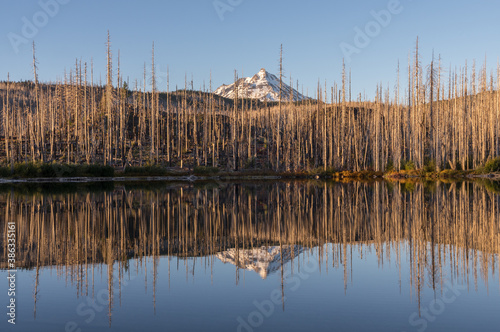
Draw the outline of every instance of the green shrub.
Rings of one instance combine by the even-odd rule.
[[[395,170],[394,164],[393,160],[389,160],[386,165],[385,170],[386,172],[390,172]]]
[[[434,160],[428,160],[424,166],[424,172],[428,173],[437,171],[436,170],[436,164]]]
[[[89,165],[82,165],[82,168],[80,172],[82,176],[101,177],[113,177],[114,175],[114,168],[110,166],[106,166],[100,165],[93,164]]]
[[[415,170],[415,165],[413,161],[402,161],[401,164],[401,169],[403,169],[407,171]]]
[[[56,177],[57,175],[54,165],[50,164],[41,164],[40,169],[40,176],[43,177]]]
[[[60,164],[54,163],[19,163],[14,166],[14,171],[13,175],[8,167],[0,167],[0,177],[15,176],[25,178],[33,178],[42,177],[46,178],[67,177],[110,177],[114,176],[114,170],[112,166],[92,165]]]
[[[63,164],[59,165],[55,164],[53,165],[56,166],[56,172],[58,177],[76,177],[77,175],[77,165]]]
[[[159,166],[153,165],[147,165],[145,166],[141,166],[129,167],[125,168],[124,173],[125,175],[130,176],[163,176],[167,174],[167,170],[166,169]]]
[[[32,177],[38,177],[40,173],[40,166],[39,168],[36,164],[29,162],[31,163],[19,163],[15,164],[14,169],[14,175],[27,178]]]
[[[483,167],[485,173],[500,172],[500,157],[497,157],[497,158],[489,160],[485,165],[484,168]]]
[[[2,167],[0,167],[0,177],[7,177],[11,176],[11,172],[10,167],[4,166]]]
[[[198,166],[194,167],[194,174],[197,175],[210,175],[217,174],[219,171],[219,169],[215,167],[205,166]]]

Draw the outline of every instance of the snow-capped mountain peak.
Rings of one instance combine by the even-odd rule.
[[[250,77],[243,78],[238,80],[234,83],[229,85],[223,85],[217,89],[216,89],[214,93],[226,98],[234,98],[237,90],[238,94],[238,97],[258,99],[262,101],[279,101],[280,95],[280,81],[277,76],[268,72],[263,67],[258,73]],[[281,101],[289,101],[292,96],[294,101],[300,101],[308,98],[289,86],[283,81]]]

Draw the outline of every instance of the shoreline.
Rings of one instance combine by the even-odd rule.
[[[208,170],[188,171],[177,169],[166,169],[162,169],[164,175],[147,174],[141,175],[135,173],[129,174],[123,171],[118,171],[112,176],[86,176],[22,177],[18,176],[8,177],[0,177],[0,184],[33,183],[80,183],[103,182],[186,182],[207,181],[270,180],[332,180],[336,182],[369,181],[396,181],[415,180],[428,181],[451,180],[462,181],[466,180],[483,179],[495,181],[500,181],[500,172],[482,173],[475,171],[459,171],[445,170],[438,172],[425,172],[421,170],[377,172],[373,171],[342,171],[338,172],[330,171],[320,171],[278,172],[267,170],[222,171],[210,167]]]

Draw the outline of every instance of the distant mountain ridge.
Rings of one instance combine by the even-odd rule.
[[[237,90],[239,97],[257,99],[261,101],[270,101],[272,102],[279,101],[280,97],[280,81],[278,77],[268,72],[263,67],[258,73],[251,77],[242,78],[229,85],[223,85],[216,89],[214,93],[225,98],[234,98]],[[288,85],[283,82],[282,85],[282,101],[290,101],[291,97],[293,97],[293,101],[302,101],[310,98],[304,96]]]

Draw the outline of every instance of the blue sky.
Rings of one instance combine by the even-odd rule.
[[[41,3],[62,2],[54,16],[44,15],[40,1],[10,1],[2,1],[0,15],[0,80],[5,80],[9,71],[12,80],[32,79],[31,41],[35,40],[39,65],[39,80],[54,81],[62,78],[64,71],[73,68],[76,58],[89,62],[93,57],[96,79],[105,77],[106,33],[110,30],[115,62],[119,49],[121,56],[121,70],[125,79],[142,81],[144,63],[151,68],[151,43],[155,42],[157,71],[160,76],[161,89],[166,89],[166,68],[170,68],[171,89],[184,87],[184,76],[193,77],[195,89],[207,85],[212,70],[213,87],[232,82],[235,69],[242,76],[251,76],[263,67],[276,74],[279,67],[279,47],[283,43],[285,72],[288,82],[290,76],[313,95],[318,80],[329,85],[341,80],[342,59],[345,55],[339,45],[354,45],[355,29],[373,28],[368,47],[363,44],[347,63],[352,71],[353,94],[364,93],[372,97],[378,82],[393,87],[396,80],[397,61],[401,60],[401,66],[406,66],[409,52],[413,52],[416,36],[420,38],[422,62],[429,63],[434,49],[436,56],[441,54],[444,68],[459,66],[476,59],[481,66],[486,55],[490,69],[494,69],[500,53],[498,40],[500,4],[496,1],[462,1],[400,0],[397,13],[376,28],[372,11],[388,10],[392,0],[311,1],[219,0],[120,1],[114,0],[41,0]],[[36,18],[40,26],[37,33],[23,34],[24,22],[34,23]],[[17,54],[11,40],[14,35],[24,38],[17,46]],[[218,13],[215,4],[220,8]]]

